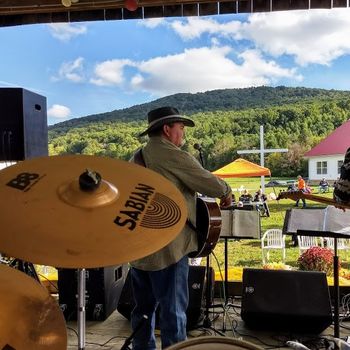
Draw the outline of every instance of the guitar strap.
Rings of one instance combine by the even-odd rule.
[[[141,148],[137,150],[134,155],[134,162],[139,165],[145,167],[147,167],[143,157],[142,148]],[[186,224],[192,229],[196,232],[198,231],[191,221],[187,218]]]
[[[134,155],[134,161],[135,163],[144,167],[146,167],[146,166],[142,152],[142,148],[138,149]]]

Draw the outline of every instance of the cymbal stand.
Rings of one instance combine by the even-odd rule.
[[[33,264],[16,258],[12,260],[11,260],[9,264],[9,266],[19,270],[23,272],[29,276],[34,278],[36,281],[40,282],[40,280]]]
[[[78,349],[80,350],[84,350],[85,348],[85,341],[86,319],[85,313],[86,297],[85,293],[86,289],[86,271],[83,267],[83,269],[78,269],[78,311],[77,315],[78,321]]]

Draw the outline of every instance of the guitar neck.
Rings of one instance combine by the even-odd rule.
[[[313,201],[342,208],[350,209],[350,202],[349,204],[345,204],[339,203],[334,200],[330,198],[315,195],[301,192],[297,192],[297,198],[296,195],[291,192],[289,196],[288,192],[283,192],[283,194],[280,198],[288,198],[296,200],[296,199],[301,198],[307,199]]]

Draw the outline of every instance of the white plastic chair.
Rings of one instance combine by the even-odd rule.
[[[271,249],[278,249],[282,250],[282,261],[285,262],[285,237],[282,233],[282,230],[278,229],[268,229],[264,234],[261,239],[262,257],[263,264],[265,264],[266,263],[266,258],[268,259],[269,261],[269,253]],[[266,257],[265,259],[265,254],[266,252]]]
[[[350,240],[348,239],[342,238],[338,238],[337,241],[337,250],[350,250]],[[326,238],[327,246],[329,248],[333,250],[334,250],[334,238]]]
[[[319,246],[323,247],[324,246],[323,242],[323,238],[318,237],[300,236],[298,234],[297,239],[298,239],[299,253],[300,255],[305,251],[310,248],[315,246]]]

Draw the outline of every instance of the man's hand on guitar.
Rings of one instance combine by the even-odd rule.
[[[231,193],[225,197],[222,197],[220,200],[220,208],[223,208],[224,209],[232,206],[232,193]]]

